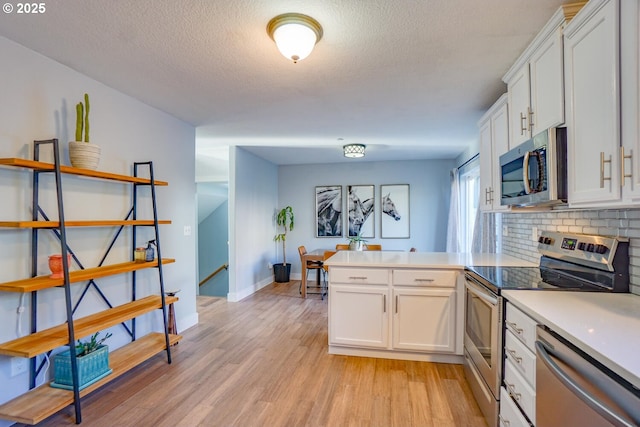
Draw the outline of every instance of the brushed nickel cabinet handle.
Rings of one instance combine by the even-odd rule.
[[[529,123],[528,128],[530,133],[533,134],[533,125],[534,127],[533,117],[534,113],[530,106],[529,108],[528,106],[528,111]]]
[[[436,280],[432,279],[428,279],[416,278],[413,280],[416,282],[433,282]]]
[[[630,150],[628,155],[625,155],[625,149],[623,145],[620,149],[621,153],[621,186],[622,188],[625,184],[625,178],[633,178],[633,173],[626,174],[625,171],[625,159],[629,159],[632,165],[632,150]],[[633,171],[633,168],[630,169]]]
[[[506,385],[510,396],[516,400],[516,401],[520,401],[521,397],[521,393],[517,393],[516,390],[515,386],[514,384],[510,384],[506,381],[505,380],[505,385]]]
[[[386,313],[386,295],[383,295],[383,313]]]
[[[503,417],[500,413],[499,417],[500,423],[505,427],[509,427],[510,425],[510,421],[503,418]]]
[[[521,133],[520,134],[521,136],[524,135],[527,130],[526,122],[527,118],[524,113],[522,113],[521,111],[520,116],[521,125],[520,123],[521,130],[520,128]]]
[[[397,315],[398,311],[398,295],[396,295],[395,298],[395,312]]]
[[[510,327],[512,331],[519,335],[522,335],[523,331],[523,329],[522,328],[518,328],[516,323],[507,321],[505,321],[508,327]]]
[[[604,169],[607,162],[610,166],[612,161],[611,159],[611,155],[609,155],[609,159],[605,161],[605,153],[601,151],[600,156],[600,188],[604,188],[604,182],[608,180],[609,181],[611,180],[611,176],[607,177],[605,177],[605,173]]]
[[[352,280],[366,280],[367,278],[367,276],[349,276],[349,279]]]
[[[522,357],[520,357],[518,356],[516,351],[511,349],[509,349],[506,347],[505,346],[505,350],[513,357],[517,364],[521,364],[522,362]]]

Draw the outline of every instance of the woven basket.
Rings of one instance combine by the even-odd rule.
[[[73,167],[93,170],[97,169],[100,160],[101,150],[100,146],[94,144],[75,141],[71,141],[69,144],[69,155],[70,161]]]
[[[79,389],[83,389],[113,372],[109,367],[108,358],[109,353],[107,345],[101,345],[97,350],[83,356],[77,357]],[[73,378],[71,368],[70,352],[67,350],[55,355],[53,359],[54,367],[54,380],[51,384],[52,387],[68,389],[73,389]]]

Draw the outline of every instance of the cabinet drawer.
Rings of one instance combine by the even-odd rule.
[[[500,404],[499,427],[530,427],[530,425],[509,396],[508,392],[502,386],[500,394]]]
[[[389,282],[389,269],[361,268],[350,268],[332,267],[330,270],[330,281],[333,283],[358,284],[374,284],[387,285]]]
[[[445,287],[455,287],[456,281],[456,271],[426,270],[405,270],[395,269],[393,272],[393,285],[410,286],[422,286]]]
[[[535,425],[535,402],[536,396],[535,391],[519,373],[508,358],[505,363],[505,376],[504,381],[507,392],[519,405],[525,413],[525,414]]]
[[[535,353],[532,352],[508,330],[505,335],[505,343],[504,347],[506,359],[511,361],[517,370],[525,379],[531,387],[535,387],[535,374],[536,362]]]
[[[507,329],[514,334],[514,336],[527,346],[531,351],[535,353],[535,346],[537,322],[510,303],[507,303],[506,314],[506,320],[505,325]]]

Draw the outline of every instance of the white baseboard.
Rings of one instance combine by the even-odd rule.
[[[229,292],[226,299],[230,302],[237,302],[251,295],[257,291],[272,283],[274,278],[270,277],[265,279],[264,279],[250,287],[244,288],[237,292]]]
[[[408,352],[395,350],[369,349],[346,347],[331,345],[330,344],[328,354],[368,357],[401,360],[421,361],[442,363],[459,364],[463,364],[464,358],[460,355],[448,354],[420,353]]]
[[[198,324],[199,320],[199,316],[197,312],[185,317],[178,319],[176,319],[177,329],[181,332],[190,328]]]

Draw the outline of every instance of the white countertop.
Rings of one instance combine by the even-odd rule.
[[[502,293],[509,301],[538,321],[544,324],[565,338],[635,386],[640,388],[640,296],[628,294],[523,290],[507,290]]]
[[[392,267],[463,269],[466,265],[485,266],[501,266],[536,267],[536,264],[503,254],[469,253],[422,252],[375,251],[339,251],[324,263],[330,267],[346,266],[351,267],[380,267],[387,268]]]

